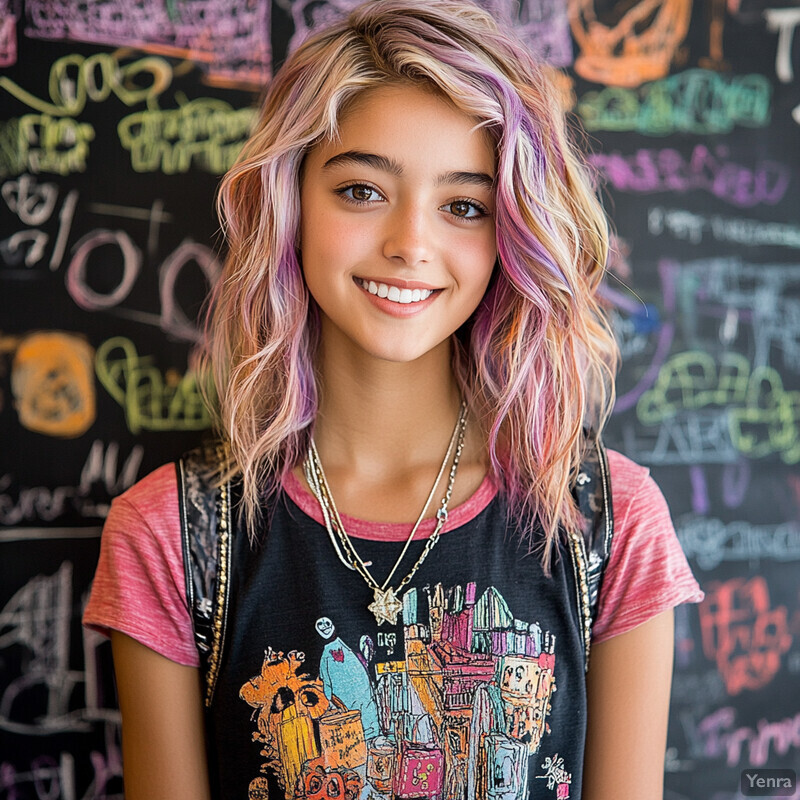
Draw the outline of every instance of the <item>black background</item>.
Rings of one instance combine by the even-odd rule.
[[[494,12],[511,14],[534,48],[569,77],[574,118],[583,125],[617,236],[608,292],[625,357],[607,443],[650,467],[670,504],[681,541],[707,597],[703,604],[677,609],[675,674],[665,778],[667,800],[730,800],[737,797],[743,768],[800,768],[798,561],[800,557],[800,224],[797,207],[800,149],[800,36],[793,36],[781,80],[776,71],[779,35],[768,24],[769,12],[791,13],[795,3],[697,2],[688,11],[689,30],[666,55],[662,74],[642,80],[635,65],[602,82],[579,65],[583,47],[574,35],[567,47],[545,47],[547,30],[563,45],[568,39],[566,12],[582,5],[531,0],[517,5],[495,0]],[[168,404],[151,389],[184,378],[188,369],[193,325],[175,326],[162,320],[159,271],[180,246],[196,244],[207,260],[220,241],[212,205],[220,171],[197,155],[185,169],[136,171],[116,127],[125,116],[147,110],[174,110],[201,97],[229,104],[228,157],[237,145],[235,110],[250,108],[285,53],[297,19],[315,20],[349,3],[255,4],[262,27],[225,38],[239,6],[195,3],[132,3],[89,36],[90,26],[64,26],[54,38],[43,38],[42,3],[10,3],[0,71],[0,553],[0,799],[121,797],[118,718],[114,706],[108,644],[80,630],[79,620],[97,556],[100,526],[110,498],[156,466],[179,455],[203,434],[173,414],[171,420],[138,430],[102,382],[92,362],[81,399],[93,394],[96,409],[85,429],[49,434],[32,430],[19,414],[25,375],[18,357],[40,332],[57,332],[74,348],[95,352],[115,336],[131,341],[140,360],[124,386],[143,408],[155,398],[155,418],[169,418]],[[94,128],[84,165],[59,172],[25,158],[19,122],[42,111],[19,99],[19,89],[47,103],[53,64],[72,54],[125,68],[143,58],[155,58],[171,83],[156,98],[127,105],[112,91],[65,117]],[[124,232],[142,255],[137,278],[123,299],[105,308],[82,309],[67,278],[83,237],[103,229]],[[628,122],[596,126],[586,110],[614,90],[616,113],[659,96],[664,131],[634,130]],[[125,272],[119,247],[97,246],[87,261],[83,284],[102,297],[117,290]],[[195,319],[209,284],[199,264],[187,256],[173,293],[189,324]],[[34,224],[15,213],[13,197],[24,184],[57,194],[49,219]],[[620,64],[640,33],[661,25],[671,9],[681,18],[682,3],[663,3],[641,21],[608,62]],[[612,28],[644,3],[588,3],[602,25]],[[50,265],[61,213],[72,201],[74,210],[60,261]],[[142,25],[142,8],[151,17],[172,14],[176,22],[155,33]],[[14,235],[33,236],[36,230],[49,237],[39,258]],[[745,82],[767,106],[760,115],[735,88]],[[623,165],[636,159],[635,184],[625,183]],[[98,0],[80,6],[100,14],[112,4]],[[227,58],[244,36],[248,57]],[[124,85],[131,91],[148,85],[142,73]],[[166,215],[152,234],[153,207]],[[69,385],[48,399],[57,401],[70,398]],[[119,215],[119,207],[132,208],[141,218]],[[221,148],[199,147],[223,159]],[[64,140],[49,152],[70,150]]]

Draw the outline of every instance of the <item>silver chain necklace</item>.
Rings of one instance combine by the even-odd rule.
[[[305,477],[312,492],[318,500],[329,536],[339,559],[347,568],[358,572],[373,591],[375,600],[367,607],[374,615],[379,627],[384,621],[394,626],[403,605],[396,594],[413,579],[415,574],[437,542],[448,517],[448,509],[457,470],[463,448],[467,414],[466,404],[462,401],[460,413],[441,467],[423,508],[408,537],[401,553],[383,584],[379,585],[358,553],[342,522],[320,460],[313,437],[310,442],[308,453],[303,465]],[[394,589],[389,584],[407,551],[418,529],[431,502],[454,448],[455,452],[450,470],[447,488],[436,515],[436,525],[421,554],[409,572]]]

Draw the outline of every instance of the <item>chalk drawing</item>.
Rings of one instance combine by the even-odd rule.
[[[649,233],[654,236],[668,234],[677,239],[699,244],[709,235],[716,241],[739,244],[751,247],[778,246],[776,247],[800,248],[800,226],[782,223],[743,218],[733,218],[716,215],[708,216],[683,209],[654,206],[648,209],[647,224]]]
[[[23,174],[16,180],[10,180],[3,183],[0,192],[10,211],[16,215],[22,224],[35,227],[20,231],[0,242],[0,253],[8,265],[15,265],[24,260],[25,266],[31,268],[45,262],[46,248],[51,240],[50,234],[38,229],[52,219],[59,198],[60,188],[54,183],[44,183],[29,174]],[[54,237],[48,265],[51,271],[57,270],[61,265],[71,230],[79,195],[78,190],[72,189],[64,196],[58,215],[58,227]],[[23,254],[23,247],[26,241],[29,245]]]
[[[706,598],[698,608],[702,638],[703,651],[707,659],[715,662],[730,696],[736,696],[747,690],[756,690],[767,686],[781,670],[781,658],[792,647],[792,637],[788,628],[787,608],[783,605],[772,607],[767,582],[763,576],[758,575],[751,578],[736,578],[723,582],[713,582],[705,586]]]
[[[167,431],[200,430],[208,428],[211,423],[210,416],[199,390],[196,376],[191,371],[182,375],[173,369],[163,372],[155,365],[153,356],[140,357],[132,340],[119,336],[107,340],[98,347],[96,358],[96,371],[98,379],[111,396],[124,409],[127,428],[135,434],[145,430]]]
[[[271,76],[271,8],[269,2],[253,2],[247,0],[193,0],[186,2],[139,0],[85,0],[81,3],[53,2],[49,0],[26,0],[26,12],[29,23],[25,29],[25,35],[36,38],[88,42],[134,48],[192,60],[207,73],[207,81],[224,85],[263,85]]]
[[[143,173],[159,171],[169,175],[187,172],[191,169],[201,169],[217,175],[223,174],[234,162],[249,133],[255,117],[255,110],[250,108],[236,109],[224,101],[210,98],[199,98],[189,101],[184,100],[177,109],[150,109],[136,112],[125,117],[119,122],[117,130],[122,147],[130,152],[132,168],[137,172]]]
[[[0,149],[0,179],[27,171],[35,173],[47,172],[64,176],[86,171],[90,142],[96,137],[92,124],[79,122],[71,117],[55,118],[47,114],[26,114],[21,117],[0,122],[0,142],[8,143]]]
[[[778,31],[778,44],[776,52],[775,67],[776,76],[782,83],[791,83],[794,79],[792,64],[792,45],[794,37],[795,29],[800,23],[800,8],[783,8],[765,9],[763,13],[766,20],[767,29],[774,32]]]
[[[0,89],[31,109],[52,118],[62,117],[69,118],[79,115],[85,108],[88,102],[101,103],[114,96],[128,107],[146,102],[149,107],[154,107],[157,100],[170,86],[173,74],[172,66],[165,59],[150,56],[130,61],[121,61],[125,56],[120,53],[98,53],[88,56],[73,52],[54,61],[50,69],[48,85],[48,99],[43,99],[28,91],[6,76],[0,76]]]
[[[566,3],[561,0],[478,0],[478,3],[498,19],[513,25],[515,31],[543,63],[558,67],[571,66],[573,59],[572,41]],[[291,15],[294,26],[294,32],[288,46],[290,52],[297,48],[308,36],[312,30],[344,18],[354,8],[360,4],[360,0],[276,0],[277,4]]]
[[[19,8],[10,0],[0,0],[0,67],[12,66],[17,60],[17,27],[19,20]]]
[[[723,760],[727,767],[762,767],[770,764],[770,756],[781,757],[800,750],[800,713],[775,720],[759,719],[755,726],[737,726],[736,709],[732,706],[724,706],[701,719],[697,725],[697,732],[702,748],[697,755],[709,760]]]
[[[11,384],[13,397],[20,424],[31,431],[61,438],[74,438],[85,433],[94,422],[96,413],[93,374],[94,351],[82,337],[67,333],[51,331],[28,334],[21,341],[13,358]]]
[[[713,570],[722,563],[737,562],[746,562],[751,566],[758,566],[763,560],[781,562],[800,560],[800,522],[792,521],[774,525],[756,524],[745,519],[727,523],[715,518],[698,516],[676,520],[676,530],[685,554],[702,570]]]
[[[688,158],[673,148],[653,149],[640,149],[630,156],[615,151],[590,155],[588,159],[607,181],[608,185],[621,192],[637,193],[705,191],[726,202],[739,207],[752,207],[763,204],[774,205],[783,200],[791,181],[791,171],[788,166],[769,160],[758,161],[753,165],[745,165],[726,159],[724,149],[717,148],[713,153],[705,145],[696,144]]]
[[[658,425],[649,428],[627,424],[622,427],[623,451],[634,460],[651,465],[724,464],[736,463],[741,457],[731,438],[728,414],[723,410],[684,411],[680,416],[666,419]]]
[[[666,76],[679,48],[687,33],[691,15],[691,0],[642,0],[632,3],[617,2],[609,8],[614,23],[606,24],[598,18],[595,0],[569,0],[569,12],[572,31],[580,50],[574,65],[575,71],[587,80],[612,86],[634,86]]]
[[[11,647],[22,647],[29,653],[24,672],[0,689],[0,729],[15,733],[87,732],[92,727],[84,708],[75,710],[73,696],[86,680],[86,673],[70,668],[70,624],[72,617],[72,564],[66,560],[53,575],[40,575],[31,579],[8,600],[0,613],[0,652]],[[29,720],[26,697],[46,691],[47,701],[44,712],[37,719]]]
[[[703,351],[688,351],[673,355],[659,371],[654,386],[642,394],[636,406],[638,420],[644,425],[656,425],[680,415],[685,410],[694,411],[716,405],[728,417],[732,444],[740,453],[752,458],[758,458],[778,453],[786,463],[794,464],[800,462],[800,392],[785,390],[780,374],[774,368],[767,366],[752,367],[747,357],[739,353],[727,352],[715,358]]]
[[[121,229],[114,231],[103,229],[97,229],[83,236],[73,247],[73,255],[66,273],[66,287],[73,300],[82,308],[89,310],[107,309],[115,306],[127,298],[139,274],[142,264],[142,255],[127,232]],[[115,247],[120,252],[122,272],[118,284],[109,292],[97,292],[88,285],[87,272],[90,255],[97,249],[106,246]],[[110,260],[106,257],[102,263],[107,266]]]
[[[723,74],[701,69],[690,69],[636,89],[608,86],[599,90],[587,92],[579,98],[576,108],[588,130],[633,131],[650,136],[665,136],[683,132],[697,134],[729,133],[739,126],[749,128],[763,128],[769,126],[771,115],[772,87],[768,78],[756,73],[741,75]]]
[[[123,461],[118,442],[105,443],[96,439],[92,444],[80,474],[78,485],[46,486],[20,486],[12,473],[0,474],[0,524],[6,526],[52,522],[74,512],[87,519],[105,519],[109,510],[109,501],[97,499],[98,492],[108,498],[117,495],[135,483],[139,476],[144,453],[142,445],[134,445]],[[26,538],[37,538],[40,534],[34,534],[31,528],[26,528]],[[12,540],[0,532],[0,541]],[[47,528],[42,531],[58,531],[59,529]]]

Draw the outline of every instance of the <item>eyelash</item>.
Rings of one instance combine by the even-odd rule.
[[[456,198],[445,204],[441,208],[451,207],[457,204],[463,203],[473,208],[479,213],[475,216],[467,217],[455,214],[452,214],[453,218],[462,223],[474,223],[490,215],[489,211],[484,205],[472,199],[466,198]],[[356,188],[365,188],[370,190],[383,199],[383,195],[373,186],[367,183],[357,182],[336,189],[335,193],[345,201],[351,204],[363,207],[376,201],[372,200],[359,200],[353,197],[347,195],[348,192]]]

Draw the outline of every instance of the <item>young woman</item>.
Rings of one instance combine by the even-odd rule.
[[[221,206],[230,253],[211,305],[207,361],[214,383],[221,441],[211,461],[212,480],[197,454],[152,473],[115,502],[104,533],[101,558],[85,622],[111,635],[123,722],[124,775],[128,800],[167,798],[562,798],[650,800],[661,797],[676,604],[703,598],[677,542],[663,499],[645,470],[599,445],[596,435],[609,411],[616,347],[595,296],[607,256],[607,227],[544,71],[514,38],[474,5],[448,0],[377,0],[310,38],[289,58],[270,86],[256,130],[222,185]]]

